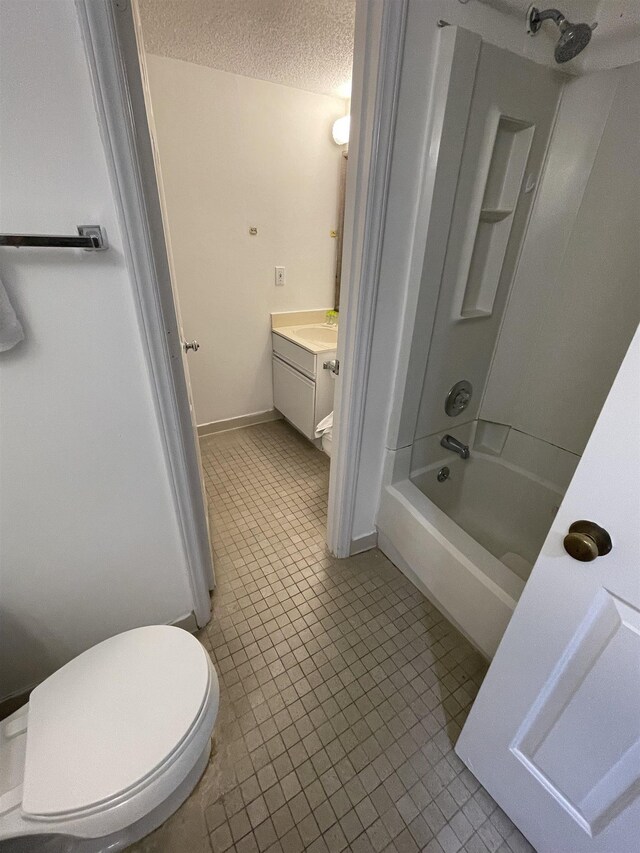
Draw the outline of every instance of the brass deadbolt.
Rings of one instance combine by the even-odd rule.
[[[612,550],[612,542],[609,534],[606,530],[595,523],[587,520],[580,520],[573,523],[564,539],[564,547],[568,554],[575,559],[582,562],[589,562],[594,560],[599,556],[604,556]]]

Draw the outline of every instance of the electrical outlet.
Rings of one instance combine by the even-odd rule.
[[[285,266],[275,266],[275,286],[284,286],[286,281],[285,274]]]

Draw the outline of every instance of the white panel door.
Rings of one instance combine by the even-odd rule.
[[[540,853],[637,853],[640,849],[640,336],[637,332],[609,395],[584,454],[456,746],[456,752]],[[592,520],[608,531],[614,544],[611,552],[590,562],[580,562],[567,554],[562,543],[571,523],[580,519]]]

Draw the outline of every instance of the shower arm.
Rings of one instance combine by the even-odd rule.
[[[546,20],[551,19],[558,25],[559,25],[566,20],[565,16],[557,9],[550,8],[543,11],[542,12],[538,11],[536,15],[536,20],[540,22]]]
[[[540,28],[543,21],[548,20],[552,20],[560,29],[567,21],[566,17],[558,10],[553,8],[546,9],[542,11],[533,7],[530,11],[529,25],[533,34],[537,33]]]

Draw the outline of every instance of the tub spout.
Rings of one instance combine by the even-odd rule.
[[[458,454],[463,459],[468,459],[470,454],[469,446],[464,444],[454,437],[448,434],[441,439],[441,446]]]

